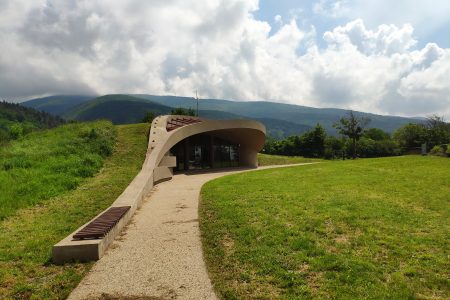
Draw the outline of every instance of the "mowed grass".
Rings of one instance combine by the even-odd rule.
[[[450,293],[450,183],[449,178],[450,158],[406,156],[402,157],[327,162],[311,165],[251,172],[223,177],[207,183],[201,191],[200,221],[205,257],[212,280],[219,295],[226,299],[362,299],[450,299]]]
[[[38,204],[45,200],[77,187],[84,178],[93,176],[102,166],[105,157],[111,154],[117,132],[111,122],[103,121],[85,123],[69,124],[50,130],[34,132],[1,148],[0,153],[0,220],[12,215],[19,209]]]
[[[299,156],[291,156],[271,155],[259,153],[258,154],[258,162],[259,166],[278,165],[292,164],[305,163],[322,161],[321,159],[307,158]]]
[[[0,299],[65,299],[93,264],[79,264],[75,263],[62,266],[53,265],[51,261],[51,252],[52,246],[63,238],[107,207],[119,196],[141,168],[147,148],[147,140],[146,135],[149,124],[137,124],[133,125],[117,126],[117,141],[112,155],[105,160],[103,168],[94,177],[80,181],[77,189],[65,192],[33,207],[18,210],[14,215],[0,222]]]

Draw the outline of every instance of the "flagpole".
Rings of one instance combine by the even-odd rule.
[[[196,94],[197,106],[197,117],[199,117],[199,103],[198,94],[198,90],[196,90]]]

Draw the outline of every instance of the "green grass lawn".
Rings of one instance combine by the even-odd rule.
[[[94,177],[77,181],[78,187],[74,190],[62,192],[59,195],[31,207],[19,209],[12,215],[0,222],[0,299],[63,299],[68,295],[90,268],[92,264],[67,264],[63,266],[56,266],[51,263],[51,250],[53,245],[110,205],[124,190],[141,168],[147,148],[147,139],[146,135],[149,124],[139,124],[135,125],[117,126],[117,142],[112,155],[105,160],[103,167]]]
[[[271,155],[259,153],[258,154],[258,162],[259,166],[276,165],[294,164],[303,163],[322,161],[321,159],[307,158],[299,156],[291,156]]]
[[[101,167],[106,156],[110,155],[115,142],[116,130],[110,122],[104,121],[84,123],[69,124],[50,130],[33,132],[15,141],[0,149],[0,220],[12,215],[19,209],[38,204],[45,200],[77,187],[84,178],[93,176]]]
[[[305,298],[340,299],[450,299],[450,183],[449,179],[450,159],[435,157],[406,156],[402,157],[325,162],[313,165],[257,171],[223,177],[207,183],[201,191],[200,222],[205,256],[212,281],[219,295],[226,299],[301,299]]]

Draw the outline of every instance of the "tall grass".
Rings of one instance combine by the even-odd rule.
[[[12,215],[19,209],[40,203],[65,191],[75,189],[83,178],[91,177],[101,168],[105,157],[111,154],[116,137],[116,130],[108,120],[88,123],[69,124],[50,130],[41,131],[32,133],[12,142],[0,150],[0,220]]]
[[[0,299],[65,299],[91,267],[92,263],[71,263],[60,266],[51,264],[51,250],[53,245],[106,208],[119,196],[141,168],[147,148],[146,135],[149,124],[135,124],[123,126],[117,126],[117,140],[112,155],[106,158],[103,167],[91,178],[87,178],[81,182],[78,188],[60,194],[35,206],[18,210],[15,214],[0,222]],[[78,127],[70,127],[74,130],[82,129]]]

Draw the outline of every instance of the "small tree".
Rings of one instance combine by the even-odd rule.
[[[390,134],[378,128],[371,128],[369,129],[364,131],[363,136],[367,138],[369,138],[375,141],[389,140],[390,138]]]
[[[142,120],[143,123],[151,123],[154,119],[156,116],[156,114],[155,113],[151,111],[147,111],[144,116]]]
[[[403,151],[413,148],[419,148],[422,144],[427,142],[427,131],[424,125],[420,124],[410,123],[399,128],[395,131],[393,135],[394,139],[398,142],[403,149]]]
[[[429,146],[433,147],[437,145],[445,144],[450,142],[450,124],[447,124],[444,120],[444,118],[436,115],[432,115],[434,116],[427,117],[426,125],[427,131],[427,138]]]
[[[364,128],[370,121],[370,119],[362,117],[357,117],[352,111],[348,111],[348,117],[342,117],[338,122],[333,125],[338,131],[341,134],[348,137],[352,142],[352,156],[354,160],[357,156],[356,150],[357,152],[356,145],[357,142],[363,134]]]
[[[313,129],[303,134],[300,138],[300,154],[307,157],[322,157],[324,154],[325,145],[326,133],[323,127],[319,123]]]
[[[179,107],[171,110],[171,114],[174,115],[179,115],[192,116],[196,116],[196,113],[194,109],[190,108],[186,109],[186,108]]]
[[[342,157],[343,155],[343,149],[344,145],[342,140],[333,136],[327,136],[325,140],[324,147],[325,145],[324,153],[324,157],[327,159],[333,159],[337,157]]]
[[[11,135],[13,139],[17,139],[23,136],[24,132],[23,126],[19,123],[14,123],[16,124],[11,125],[10,130],[10,135]]]

